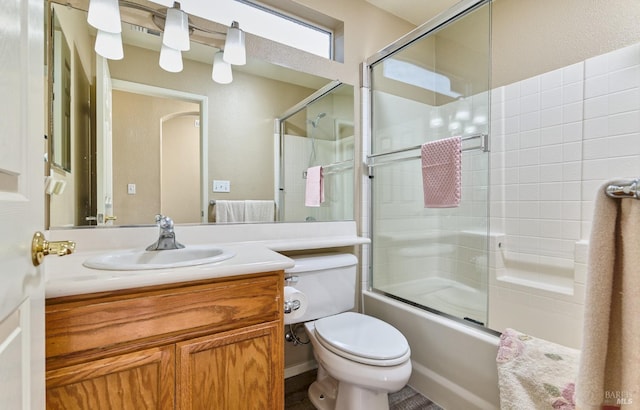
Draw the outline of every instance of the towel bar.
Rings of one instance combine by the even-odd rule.
[[[633,180],[621,180],[613,181],[609,183],[605,190],[607,196],[614,198],[629,198],[640,199],[640,179]]]
[[[407,154],[403,156],[397,154],[401,154],[420,149],[423,145],[417,145],[396,150],[376,154],[368,155],[366,164],[370,169],[376,166],[398,161],[402,161],[421,158],[421,154],[413,155]],[[462,141],[464,142],[472,140],[479,139],[479,146],[462,147],[462,151],[482,150],[484,152],[489,152],[489,143],[488,134],[475,134],[468,136],[462,137]]]

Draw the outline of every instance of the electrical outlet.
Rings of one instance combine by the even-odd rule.
[[[214,180],[213,183],[213,192],[230,192],[230,181],[226,180]]]

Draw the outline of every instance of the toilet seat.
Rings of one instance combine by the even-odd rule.
[[[410,358],[410,349],[406,338],[394,327],[376,318],[353,312],[346,312],[315,321],[315,333],[319,342],[326,348],[336,354],[347,359],[360,363],[377,366],[393,366],[403,363]]]

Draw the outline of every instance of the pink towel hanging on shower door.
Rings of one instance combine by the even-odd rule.
[[[455,207],[459,206],[461,195],[461,137],[452,137],[423,144],[421,148],[422,172],[423,182],[424,204],[425,208],[442,208]]]

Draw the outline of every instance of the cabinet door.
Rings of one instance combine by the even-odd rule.
[[[175,345],[165,347],[153,348],[48,371],[46,375],[47,381],[46,401],[48,410],[59,409],[77,409],[98,410],[105,409],[136,410],[147,409],[168,410],[174,408],[175,388]]]
[[[267,323],[187,341],[177,344],[177,408],[182,410],[191,409],[239,410],[264,409],[282,409],[284,405],[283,342],[283,326],[281,320]]]

